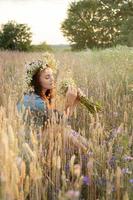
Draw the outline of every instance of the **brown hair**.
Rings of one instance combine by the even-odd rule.
[[[55,96],[56,95],[56,91],[54,87],[54,89],[48,89],[45,94],[43,91],[40,83],[39,77],[40,79],[40,70],[38,70],[35,75],[33,75],[32,79],[31,84],[34,88],[35,93],[41,97],[45,102],[46,100],[47,105],[49,109],[54,108],[55,106],[52,101],[52,100]],[[49,67],[48,64],[47,67]]]

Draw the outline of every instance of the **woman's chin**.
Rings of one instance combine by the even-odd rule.
[[[56,86],[52,85],[47,88],[48,89],[54,89],[55,87]]]

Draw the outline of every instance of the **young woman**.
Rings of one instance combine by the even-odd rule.
[[[29,125],[33,125],[33,127],[42,127],[45,136],[45,127],[47,130],[47,124],[50,124],[51,122],[52,115],[55,114],[57,119],[56,123],[60,123],[64,115],[66,119],[68,124],[70,125],[69,117],[71,117],[75,108],[79,101],[79,97],[82,93],[81,90],[75,88],[71,86],[68,87],[65,98],[64,112],[62,114],[58,112],[55,105],[56,91],[56,85],[54,77],[52,68],[47,64],[43,65],[39,62],[35,63],[31,63],[30,69],[27,72],[27,79],[28,85],[35,89],[31,92],[25,93],[23,97],[22,102],[19,101],[17,105],[18,111],[22,111],[24,106],[24,122]],[[88,142],[85,138],[75,131],[70,128],[70,131],[66,131],[65,140],[63,144],[64,154],[65,159],[70,159],[70,154],[78,154],[74,162],[75,166],[79,167],[79,163],[82,158],[81,154],[84,153],[88,156],[87,152],[88,150]],[[55,200],[51,191],[54,191],[50,188],[52,188],[51,181],[48,186],[48,199]],[[47,147],[47,137],[41,140],[46,140],[43,144],[43,154],[45,154]],[[82,165],[87,165],[83,158]],[[83,168],[87,171],[87,166]],[[69,141],[71,144],[73,145],[69,145]],[[49,155],[45,155],[46,158]],[[27,135],[28,133],[30,131],[27,131]],[[72,147],[72,152],[70,151]],[[80,156],[78,155],[80,151]],[[83,172],[84,174],[87,172]],[[68,173],[70,172],[65,172]]]
[[[64,114],[69,124],[70,122],[68,118],[72,116],[73,112],[79,101],[79,97],[82,93],[82,91],[71,86],[69,86],[67,91],[66,93],[64,110],[63,114],[59,113],[57,109],[55,107],[56,87],[56,83],[55,82],[52,68],[47,64],[43,64],[39,62],[37,63],[30,63],[31,67],[32,68],[27,71],[27,76],[29,76],[28,84],[34,88],[34,92],[25,93],[23,97],[22,102],[18,102],[17,105],[18,111],[20,111],[24,105],[25,110],[24,121],[30,125],[34,125],[34,127],[40,127],[40,126],[44,128],[48,121],[50,121],[53,113],[56,115],[56,121],[58,124],[63,117]],[[86,139],[80,135],[80,134],[73,130],[72,129],[70,133],[69,133],[71,138],[75,145],[77,145],[79,148],[79,144],[82,148],[86,148],[88,144]]]

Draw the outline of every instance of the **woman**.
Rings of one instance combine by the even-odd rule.
[[[47,63],[45,64],[39,60],[38,61],[30,63],[29,65],[29,69],[27,71],[27,82],[28,86],[33,88],[35,90],[34,91],[27,93],[25,93],[23,97],[22,102],[18,102],[17,105],[18,111],[21,111],[24,105],[25,111],[24,116],[24,120],[28,125],[32,125],[35,127],[41,127],[44,129],[49,121],[51,121],[52,115],[55,114],[56,116],[56,121],[58,124],[63,117],[63,116],[67,119],[68,125],[70,122],[70,118],[72,115],[75,108],[79,101],[79,97],[82,93],[80,89],[77,89],[71,86],[69,86],[67,91],[66,93],[65,102],[64,113],[62,114],[59,113],[55,106],[55,102],[56,90],[54,77],[53,73],[53,69]],[[72,130],[70,134],[70,136],[74,142],[77,146],[81,146],[86,149],[87,144],[88,146],[87,140],[78,133],[73,130]]]
[[[19,111],[23,110],[23,105],[25,108],[24,119],[25,123],[29,125],[33,125],[34,129],[36,127],[42,127],[43,131],[46,128],[49,121],[51,122],[52,115],[55,114],[56,116],[57,123],[60,123],[63,116],[67,119],[67,123],[69,124],[70,122],[69,118],[72,116],[73,112],[79,101],[79,97],[82,93],[80,90],[75,88],[71,86],[69,86],[67,91],[66,93],[64,110],[63,114],[60,114],[56,109],[55,102],[56,90],[54,77],[53,73],[53,69],[47,64],[44,64],[39,61],[35,62],[37,63],[34,62],[30,64],[30,68],[27,72],[27,80],[28,86],[33,87],[34,91],[27,93],[25,93],[23,97],[22,102],[18,102],[17,106],[18,110]],[[68,156],[68,161],[70,157],[71,158],[70,152],[72,155],[71,148],[72,146],[72,152],[74,149],[74,154],[78,154],[79,150],[86,154],[88,149],[88,144],[87,140],[74,130],[70,129],[70,131],[66,132],[65,138],[69,138],[65,141],[65,146],[64,144],[63,148],[68,151],[69,150],[68,154],[66,152],[66,161]],[[52,187],[50,183],[49,182],[48,191],[48,199],[54,199],[52,191]],[[44,150],[44,151],[42,151],[44,154],[47,145],[47,141],[45,141],[43,146]],[[79,157],[77,156],[74,163],[79,163]],[[70,144],[66,142],[68,141],[73,144],[72,145],[68,145]],[[85,163],[83,160],[83,165],[85,165]],[[49,155],[45,156],[46,157]]]

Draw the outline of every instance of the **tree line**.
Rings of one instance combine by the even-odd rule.
[[[61,30],[63,34],[67,39],[70,45],[72,50],[80,50],[90,48],[90,49],[97,48],[106,48],[115,46],[119,44],[124,45],[131,47],[133,46],[133,0],[80,0],[78,1],[74,1],[70,3],[67,11],[67,15],[66,19],[62,22],[61,26]],[[38,45],[32,45],[32,33],[30,27],[26,24],[19,24],[14,21],[10,21],[7,23],[2,25],[0,31],[0,49],[4,49],[24,51],[52,51],[51,47],[44,42]]]
[[[22,24],[17,23],[14,21],[8,21],[7,23],[2,25],[1,27],[0,34],[0,49],[3,50],[8,50],[25,51],[33,51],[31,52],[38,51],[52,51],[52,48],[45,42],[40,43],[42,44],[34,45],[32,43],[32,35],[31,28],[26,24]]]

